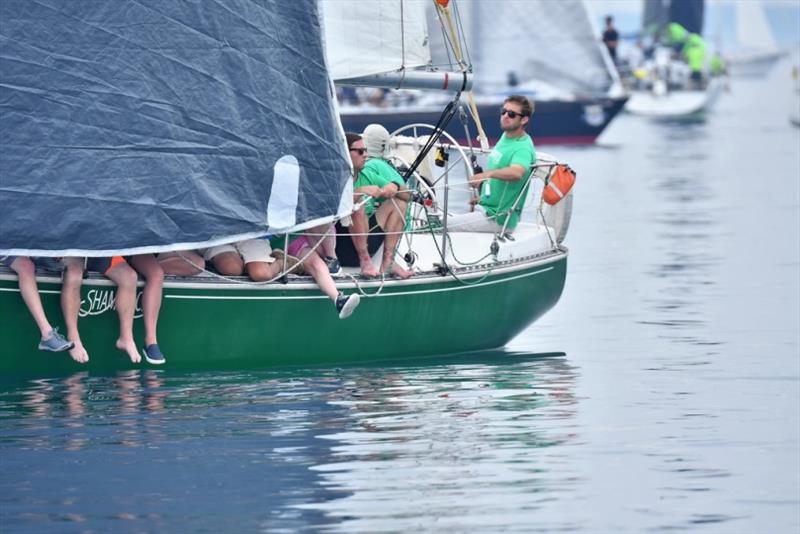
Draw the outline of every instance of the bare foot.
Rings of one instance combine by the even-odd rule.
[[[373,264],[371,259],[360,260],[360,267],[362,275],[366,277],[377,277],[379,274],[379,272]]]
[[[116,343],[116,347],[120,350],[127,352],[128,355],[133,363],[138,363],[141,361],[141,357],[137,350],[136,346],[133,340],[126,341],[122,339],[118,339]]]
[[[391,272],[396,276],[402,279],[406,279],[414,275],[413,271],[408,270],[402,267],[398,264],[394,263],[391,268]],[[383,267],[381,272],[385,272],[387,268]]]
[[[77,341],[69,340],[74,342],[74,347],[68,351],[73,360],[79,363],[85,363],[89,361],[89,356],[87,352],[82,344],[80,340]]]

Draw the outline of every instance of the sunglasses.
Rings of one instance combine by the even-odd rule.
[[[501,108],[500,114],[501,116],[506,115],[510,116],[509,117],[509,118],[514,119],[518,117],[522,117],[528,115],[524,113],[519,113],[505,108]]]
[[[367,149],[365,148],[351,148],[349,149],[351,152],[355,152],[359,154],[359,155],[363,155],[366,153]]]

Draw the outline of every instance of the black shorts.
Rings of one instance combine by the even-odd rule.
[[[105,275],[108,273],[120,264],[127,263],[125,258],[121,256],[114,256],[112,257],[88,258],[87,265],[86,264],[87,270],[99,272]]]
[[[336,254],[341,265],[347,267],[356,267],[360,266],[359,258],[349,233],[350,227],[344,227],[337,221],[336,226],[337,239],[336,240]],[[370,234],[367,237],[367,249],[371,257],[378,250],[383,243],[385,237],[382,229],[378,223],[374,213],[370,217],[368,222]]]

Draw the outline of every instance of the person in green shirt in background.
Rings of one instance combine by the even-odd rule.
[[[705,40],[699,35],[695,33],[691,33],[687,39],[682,52],[685,59],[691,71],[690,80],[690,88],[697,89],[702,89],[704,86],[704,74],[707,51]]]
[[[474,208],[473,212],[450,216],[448,220],[448,230],[455,232],[459,231],[501,233],[512,233],[518,224],[527,193],[527,185],[532,166],[536,159],[536,152],[532,139],[525,131],[533,111],[530,101],[525,96],[513,95],[506,99],[501,109],[500,123],[503,134],[488,157],[486,171],[478,173],[469,178],[469,185],[478,191],[480,195],[470,201]]]
[[[705,41],[699,34],[690,32],[679,23],[671,22],[664,27],[663,36],[663,42],[667,45],[673,48],[674,52],[679,52],[681,57],[689,66],[690,72],[689,89],[703,89],[705,84],[704,75],[707,53],[707,46]]]
[[[682,47],[686,42],[690,34],[690,33],[685,27],[678,23],[674,22],[669,22],[664,29],[664,42],[669,46],[673,48],[676,52],[680,52]]]
[[[717,50],[712,56],[710,62],[709,69],[710,67],[710,73],[712,77],[718,77],[727,74],[727,70],[724,59]]]

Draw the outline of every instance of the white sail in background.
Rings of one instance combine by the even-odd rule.
[[[737,40],[742,47],[749,50],[756,50],[764,52],[770,52],[778,50],[778,46],[767,21],[762,3],[753,1],[740,1],[735,4],[737,12],[736,20]]]
[[[425,9],[430,0],[323,0],[321,3],[328,65],[333,79],[339,80],[392,72],[407,68],[421,67],[430,64],[430,54]]]
[[[726,54],[730,72],[735,76],[762,77],[767,75],[786,52],[779,48],[769,25],[762,2],[750,1],[735,2],[736,36],[737,45],[732,52]]]
[[[481,86],[504,84],[512,70],[522,83],[530,80],[542,80],[573,94],[606,94],[618,79],[606,50],[601,46],[599,34],[593,26],[585,5],[581,0],[550,1],[546,0],[500,0],[487,2],[468,2],[460,4],[466,34],[476,71],[481,75],[475,82]]]

